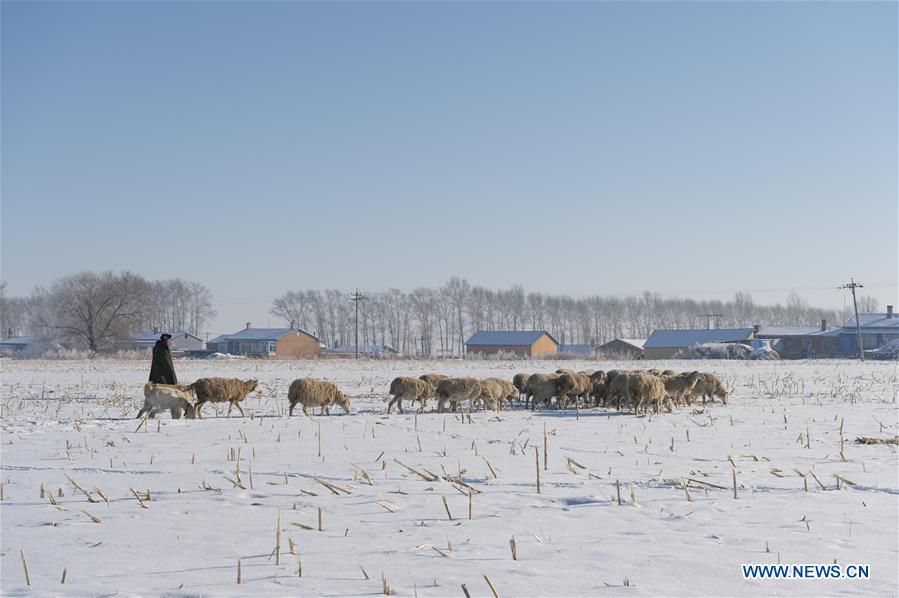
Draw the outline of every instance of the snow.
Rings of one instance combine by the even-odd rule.
[[[2,361],[2,402],[0,585],[3,595],[300,595],[333,596],[382,595],[382,574],[396,595],[459,596],[464,583],[473,596],[491,596],[486,575],[501,596],[672,595],[895,595],[897,591],[897,455],[895,445],[855,445],[856,436],[891,437],[897,434],[896,399],[899,388],[895,363],[707,361],[699,369],[720,374],[733,393],[729,405],[700,406],[648,418],[604,410],[473,413],[470,421],[453,414],[385,415],[384,395],[392,377],[432,372],[483,377],[556,370],[559,362],[189,360],[175,363],[181,381],[214,375],[261,379],[262,391],[245,402],[252,417],[227,419],[208,405],[204,420],[171,420],[166,414],[135,431],[148,363],[139,361]],[[333,379],[353,400],[354,414],[287,418],[286,388],[301,375]],[[871,580],[743,580],[741,563],[870,563]],[[634,367],[634,362],[564,362],[571,369]],[[693,371],[698,362],[657,361],[639,365]],[[280,566],[273,555],[278,514],[281,518]],[[20,550],[27,556],[32,589],[25,585]],[[302,579],[287,539],[294,541],[302,560]],[[733,499],[731,458],[736,468],[738,499]],[[92,495],[92,503],[66,478],[66,474]],[[535,460],[540,466],[541,494],[536,493]],[[544,428],[548,440],[547,469],[543,469]],[[236,585],[236,561],[241,560],[243,584]],[[515,536],[518,560],[511,560],[510,540]],[[60,506],[40,497],[41,484]],[[237,480],[238,451],[242,489],[228,480]],[[688,500],[680,481],[691,478]],[[442,479],[460,476],[465,486]],[[470,486],[473,519],[467,518]],[[324,531],[317,531],[320,508]]]

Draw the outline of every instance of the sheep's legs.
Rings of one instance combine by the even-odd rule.
[[[233,402],[232,401],[231,406],[236,406],[238,409],[241,415],[241,417],[245,417],[245,413],[241,406],[239,402]],[[231,408],[232,407],[229,407],[229,413]]]

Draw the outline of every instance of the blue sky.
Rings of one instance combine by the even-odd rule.
[[[521,283],[528,290],[592,294],[751,290],[757,302],[782,301],[788,288],[799,288],[807,301],[841,307],[844,296],[829,288],[856,276],[882,303],[895,303],[897,270],[897,3],[692,3],[336,3],[2,2],[2,20],[2,276],[12,294],[24,294],[64,273],[86,269],[130,269],[151,278],[181,277],[206,283],[221,304],[214,331],[270,321],[268,300],[292,288],[379,289],[440,285],[454,274],[495,289]]]

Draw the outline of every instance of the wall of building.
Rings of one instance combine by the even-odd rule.
[[[636,358],[643,355],[643,350],[640,349],[628,343],[616,339],[603,345],[598,349],[603,355],[610,356],[625,356],[631,358]]]
[[[544,335],[537,340],[530,348],[530,355],[534,357],[546,357],[555,356],[558,352],[558,345],[551,339],[548,336]]]
[[[655,348],[644,348],[644,352],[643,355],[644,359],[671,359],[681,348],[677,347],[672,348],[662,347],[657,347]]]
[[[276,345],[275,356],[286,358],[309,358],[318,357],[321,350],[319,341],[301,332],[292,332],[278,341]]]
[[[527,346],[492,345],[475,345],[475,346],[466,346],[466,353],[470,355],[480,354],[481,355],[495,355],[501,352],[507,354],[512,354],[524,357],[530,355],[530,351],[531,347]]]

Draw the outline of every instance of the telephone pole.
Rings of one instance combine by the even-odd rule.
[[[359,335],[358,331],[359,311],[359,304],[364,301],[368,301],[368,298],[361,294],[357,288],[351,296],[351,300],[355,303],[355,359],[358,359],[359,355]]]
[[[857,305],[855,288],[863,288],[863,285],[855,282],[852,276],[849,283],[840,286],[838,289],[849,289],[852,294],[855,315],[857,338],[859,360],[864,361],[864,354],[863,341],[860,328],[860,324]]]

